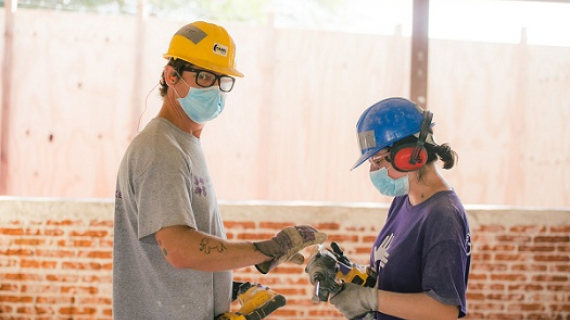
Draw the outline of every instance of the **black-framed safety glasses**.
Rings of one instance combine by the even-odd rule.
[[[210,71],[191,68],[192,67],[186,67],[181,70],[195,73],[195,81],[199,86],[207,88],[213,86],[218,80],[220,90],[223,92],[230,92],[233,88],[235,82],[235,78],[225,75],[218,75]]]

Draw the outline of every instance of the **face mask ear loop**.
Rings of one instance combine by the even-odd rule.
[[[178,76],[179,81],[180,80],[189,87],[189,95],[190,91],[192,88],[182,77],[177,70],[174,70]],[[177,90],[173,87],[172,88],[179,99],[183,98],[178,94]]]
[[[147,109],[148,101],[149,96],[160,83],[156,83],[151,89],[146,96],[145,100],[145,104],[144,108],[139,117],[139,120],[137,126],[137,132],[140,133],[140,124],[142,120],[142,118]]]

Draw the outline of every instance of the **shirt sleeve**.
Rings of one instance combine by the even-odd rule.
[[[466,306],[466,297],[468,264],[468,257],[465,250],[465,246],[453,240],[446,240],[436,244],[428,253],[424,261],[422,283],[423,290],[431,297],[440,302],[445,304],[459,306],[459,318],[464,317],[467,311]]]
[[[153,161],[152,166],[143,174],[139,178],[136,184],[138,189],[136,193],[139,219],[138,232],[139,239],[155,233],[165,227],[176,225],[186,225],[195,228],[196,224],[191,205],[191,190],[192,186],[189,165],[180,157],[163,155],[160,159]]]

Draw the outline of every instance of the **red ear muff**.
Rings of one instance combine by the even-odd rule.
[[[391,153],[391,165],[397,170],[403,172],[415,171],[426,165],[428,158],[428,154],[426,149],[424,146],[430,128],[433,115],[430,111],[425,110],[421,113],[423,118],[417,143],[413,144],[409,143],[398,146],[392,148]]]
[[[392,166],[398,171],[403,172],[415,171],[419,169],[425,165],[428,159],[428,155],[427,151],[424,146],[420,148],[414,164],[411,163],[410,159],[414,156],[414,152],[417,147],[417,144],[405,144],[400,146],[392,148],[390,158]]]

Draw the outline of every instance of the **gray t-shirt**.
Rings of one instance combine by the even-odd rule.
[[[158,118],[151,121],[140,134],[135,137],[126,151],[118,172],[115,203],[113,274],[113,314],[115,320],[151,319],[188,320],[211,320],[218,314],[229,311],[231,295],[232,272],[204,272],[188,269],[176,269],[167,262],[160,251],[153,234],[162,228],[177,225],[185,225],[206,233],[227,238],[199,139],[180,130],[165,119]]]

